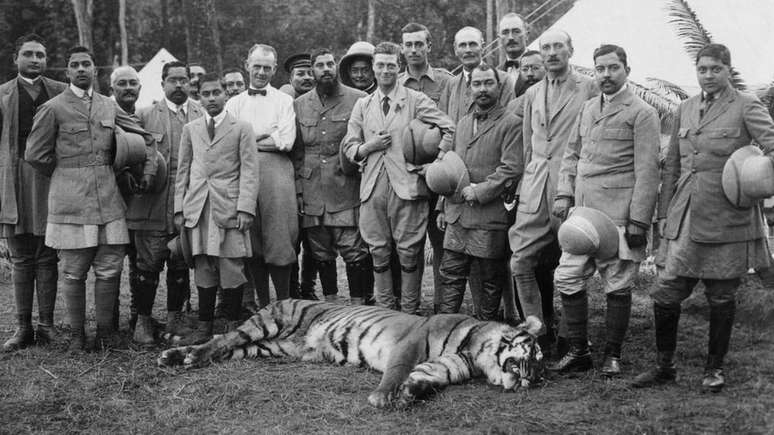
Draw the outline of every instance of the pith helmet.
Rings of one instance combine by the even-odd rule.
[[[437,125],[431,125],[414,118],[406,127],[403,132],[403,139],[402,144],[404,157],[407,162],[418,165],[434,162],[439,152],[438,146],[441,142],[442,136],[440,129]]]
[[[570,215],[560,227],[558,233],[558,241],[563,251],[577,255],[589,255],[602,261],[613,257],[618,253],[619,239],[619,232],[614,222],[604,213],[596,209],[585,207],[577,207],[572,210]]]
[[[438,194],[448,196],[459,192],[465,187],[470,185],[469,174],[467,169],[463,161],[459,155],[453,151],[445,152],[443,158],[430,164],[426,172],[425,179],[429,189]]]
[[[743,165],[747,159],[757,156],[763,156],[762,152],[757,146],[749,145],[740,148],[733,152],[726,162],[723,169],[721,181],[723,191],[726,197],[735,207],[742,208],[750,208],[756,200],[762,198],[752,198],[743,192],[742,185],[742,181]]]
[[[182,228],[182,232],[167,243],[170,254],[172,258],[183,258],[189,269],[194,268],[194,261],[190,242],[186,228]]]
[[[144,138],[140,135],[124,131],[124,130],[117,126],[115,128],[115,156],[113,166],[114,170],[117,172],[129,166],[130,167],[145,161],[146,151],[146,146]]]

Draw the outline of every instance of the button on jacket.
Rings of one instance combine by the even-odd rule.
[[[753,139],[771,158],[774,152],[774,123],[762,103],[754,96],[729,87],[718,95],[706,113],[700,117],[701,96],[694,96],[682,102],[678,110],[677,121],[671,140],[662,177],[662,191],[659,203],[659,218],[667,218],[664,237],[671,240],[677,239],[684,216],[690,211],[690,237],[692,241],[707,243],[722,243],[748,241],[761,238],[765,235],[759,203],[750,208],[736,208],[724,195],[721,182],[723,168],[730,155],[739,148],[750,144]]]
[[[52,176],[48,200],[48,223],[58,223],[88,225],[102,225],[125,217],[125,204],[119,192],[112,167],[115,129],[119,127],[128,132],[142,134],[148,146],[154,146],[155,140],[109,98],[93,91],[90,106],[69,88],[40,107],[35,117],[33,128],[28,138],[25,160],[46,175]],[[156,174],[156,159],[146,158],[143,174]]]
[[[602,95],[588,100],[578,118],[579,122],[570,137],[559,174],[557,196],[574,197],[576,206],[590,207],[604,212],[619,226],[625,226],[631,221],[645,228],[649,227],[655,208],[659,180],[658,157],[660,146],[660,122],[656,111],[637,96],[628,87],[601,108]]]
[[[312,216],[321,216],[325,213],[332,213],[357,207],[360,203],[358,193],[360,182],[360,174],[346,175],[342,172],[339,156],[340,145],[347,132],[347,125],[354,106],[358,99],[367,95],[363,92],[340,84],[334,95],[325,98],[324,105],[316,89],[308,92],[295,100],[294,105],[297,123],[296,143],[293,150],[294,165],[296,170],[296,193],[303,196],[304,206],[304,214]]]

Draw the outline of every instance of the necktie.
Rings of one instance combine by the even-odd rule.
[[[386,117],[389,112],[390,106],[389,101],[390,101],[389,97],[385,96],[383,99],[382,105],[382,109],[384,116],[385,114]]]
[[[708,93],[702,101],[700,107],[700,119],[708,112],[711,107],[711,106],[714,101],[714,95]]]
[[[178,107],[176,113],[177,118],[182,124],[186,124],[187,122],[187,118],[184,110],[182,105]]]
[[[215,132],[215,125],[214,118],[210,118],[208,123],[207,126],[208,134],[211,142],[214,138]]]
[[[514,68],[518,69],[520,65],[518,60],[514,60],[510,59],[505,61],[505,69],[507,72],[510,68]]]
[[[88,94],[87,92],[84,92],[82,99],[88,110],[89,109],[90,111],[91,103],[91,98]]]
[[[257,95],[267,96],[267,91],[264,89],[258,89],[248,88],[248,95],[252,96]]]

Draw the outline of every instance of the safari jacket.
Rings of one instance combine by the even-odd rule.
[[[679,108],[662,176],[662,190],[659,202],[659,218],[667,218],[664,237],[671,240],[677,239],[685,213],[691,212],[689,232],[692,241],[705,243],[723,243],[755,240],[765,236],[759,203],[750,208],[736,208],[724,195],[721,182],[723,168],[730,155],[739,148],[748,145],[754,140],[770,157],[774,155],[774,123],[763,104],[754,96],[729,87],[718,95],[704,116],[700,117],[702,95],[692,97],[682,102]]]
[[[154,146],[155,140],[108,97],[92,92],[91,108],[69,88],[40,107],[35,117],[34,124],[28,138],[24,159],[45,175],[51,177],[51,185],[48,198],[48,223],[101,225],[124,218],[126,207],[118,189],[112,165],[113,160],[115,128],[119,127],[128,132],[143,135],[148,146]],[[156,160],[148,157],[144,165],[143,174],[156,174]]]
[[[327,98],[324,105],[316,89],[306,93],[295,100],[294,105],[297,125],[296,139],[293,151],[297,195],[303,198],[304,214],[312,216],[322,216],[325,212],[333,213],[358,207],[360,203],[359,199],[360,173],[346,176],[342,170],[339,157],[340,145],[347,132],[347,125],[354,106],[358,99],[368,94],[344,85],[339,85],[336,94]]]
[[[128,197],[126,217],[129,228],[133,230],[146,230],[165,231],[169,233],[177,232],[173,225],[175,180],[178,164],[179,143],[173,143],[171,136],[170,115],[170,111],[165,100],[163,99],[149,107],[138,110],[137,114],[143,127],[154,137],[157,149],[166,160],[167,164],[167,182],[162,192],[134,194]],[[188,119],[192,121],[204,115],[204,109],[198,104],[188,104]]]
[[[28,217],[33,219],[34,234],[44,235],[45,231],[47,214],[47,206],[50,178],[38,171],[23,171],[31,176],[20,181],[18,174],[20,165],[29,165],[24,159],[24,155],[19,155],[18,139],[19,77],[0,85],[0,113],[2,117],[2,128],[0,136],[0,224],[16,225],[19,220],[18,212],[17,191],[18,183],[24,183],[27,191],[31,192],[30,197],[23,200],[33,202],[32,209],[40,212]],[[50,99],[59,94],[67,88],[66,84],[42,76],[40,79]]]
[[[628,87],[613,97],[601,110],[603,95],[588,100],[583,107],[564,154],[560,170],[556,197],[574,197],[576,206],[590,207],[604,212],[619,226],[625,226],[629,223],[633,223],[645,229],[649,228],[655,208],[658,190],[659,176],[660,123],[656,110],[636,96]]]

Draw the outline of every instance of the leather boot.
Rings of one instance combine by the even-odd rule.
[[[324,297],[326,301],[330,301],[329,296],[336,296],[338,293],[336,264],[335,260],[331,260],[327,261],[316,261],[315,266],[318,272]],[[338,298],[333,299],[337,300]]]
[[[713,392],[717,392],[721,391],[725,384],[724,374],[722,368],[724,358],[728,350],[735,314],[735,301],[731,300],[729,303],[710,306],[710,325],[708,349],[708,356],[703,379],[702,384],[703,389]]]
[[[661,305],[654,302],[654,317],[656,337],[657,356],[656,367],[650,369],[637,376],[632,382],[632,386],[636,388],[642,388],[675,382],[676,378],[676,370],[674,360],[674,355],[676,348],[677,331],[680,315],[680,306],[672,307]]]
[[[307,249],[304,249],[302,256],[302,262],[300,270],[301,281],[300,284],[300,292],[299,296],[301,299],[312,300],[319,300],[315,294],[315,282],[318,271],[317,270],[317,263]]]
[[[567,323],[568,331],[568,339],[570,346],[570,350],[555,364],[548,369],[558,373],[564,373],[586,371],[593,368],[593,363],[590,351],[588,345],[587,323],[588,309],[588,298],[585,291],[581,291],[576,293],[568,295],[563,293],[561,295],[563,308]]]
[[[367,303],[367,299],[373,295],[374,279],[371,258],[370,256],[354,262],[346,263],[346,270],[350,299],[350,305],[363,305]]]
[[[54,320],[53,312],[48,313],[39,313],[38,323],[35,332],[36,345],[44,346],[49,344],[54,341],[55,337]]]
[[[34,331],[31,322],[31,315],[27,314],[25,315],[18,315],[17,318],[18,326],[13,336],[8,339],[3,345],[3,352],[12,352],[34,344]]]
[[[65,277],[62,284],[62,289],[67,312],[67,316],[70,326],[68,352],[75,353],[81,353],[85,350],[86,344],[84,323],[85,324],[85,280],[70,279]]]
[[[400,303],[402,311],[409,314],[417,314],[421,301],[421,284],[422,272],[418,268],[412,271],[408,271],[402,270],[401,275],[401,301]]]
[[[612,293],[607,295],[606,324],[607,343],[605,347],[604,360],[601,372],[603,376],[612,377],[620,375],[621,372],[620,363],[622,344],[629,324],[631,308],[631,291],[626,291],[619,293]]]
[[[135,281],[133,293],[133,299],[134,311],[138,317],[143,316],[147,318],[147,325],[143,325],[142,331],[138,331],[136,327],[137,321],[135,321],[133,340],[140,344],[149,344],[153,342],[154,329],[153,322],[151,315],[154,302],[159,281],[159,273],[147,271],[135,271]]]
[[[139,296],[139,272],[135,268],[131,268],[129,274],[130,303],[130,313],[129,326],[130,330],[134,331],[136,326],[138,316],[137,307],[137,303]]]
[[[540,332],[545,332],[545,324],[542,306],[542,298],[536,277],[533,271],[529,273],[517,274],[513,277],[519,302],[525,319],[529,316],[536,316],[544,325]]]
[[[73,354],[80,354],[84,352],[86,348],[86,338],[85,331],[83,327],[79,328],[72,328],[69,334],[67,352]]]
[[[108,327],[97,325],[96,337],[94,345],[96,351],[105,351],[122,347],[123,345],[120,337],[117,332],[113,327],[112,323],[107,326]]]
[[[214,317],[218,319],[226,317],[227,309],[227,305],[225,301],[224,290],[221,288],[219,286],[216,295],[216,305],[214,313]]]
[[[95,303],[95,315],[97,326],[98,335],[97,346],[101,345],[100,341],[104,341],[103,348],[108,347],[115,347],[115,340],[113,336],[116,331],[114,320],[116,296],[118,294],[119,278],[110,278],[108,279],[96,279],[94,285]]]
[[[386,269],[388,270],[380,272],[374,269],[374,301],[376,306],[385,308],[394,309],[395,305],[395,298],[393,294],[393,286],[392,273],[390,269]]]
[[[179,311],[167,311],[167,321],[164,332],[165,337],[170,338],[174,336],[181,336],[191,332],[186,327],[185,329],[182,319],[182,313]]]
[[[138,344],[143,345],[147,345],[152,344],[155,342],[153,334],[153,328],[150,316],[146,315],[138,315],[138,319],[136,325],[133,336],[133,341]]]
[[[213,321],[205,321],[199,320],[197,327],[193,332],[183,337],[178,343],[179,345],[184,346],[201,344],[206,342],[212,339],[213,325]]]

